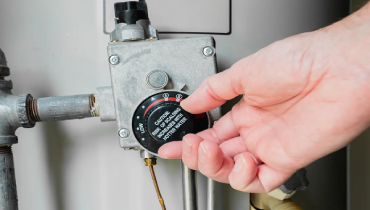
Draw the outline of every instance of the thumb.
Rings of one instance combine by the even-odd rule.
[[[239,95],[243,93],[241,82],[241,74],[242,68],[239,62],[233,66],[229,69],[217,74],[211,76],[206,79],[197,90],[181,103],[182,108],[191,113],[195,114],[205,112],[216,108],[224,104],[228,100],[232,99]]]

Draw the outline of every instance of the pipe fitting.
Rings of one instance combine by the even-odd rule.
[[[251,206],[251,210],[261,209],[266,210],[302,210],[302,208],[297,204],[293,202],[288,199],[284,200],[280,200],[271,196],[268,194],[251,194],[250,197]]]
[[[99,115],[100,119],[102,122],[115,121],[116,119],[116,113],[114,101],[113,96],[113,90],[111,86],[107,87],[101,87],[97,88],[95,96],[96,102],[96,109],[99,110]]]
[[[11,89],[12,91],[13,85],[12,81],[9,81],[2,79],[0,81],[0,90],[7,91],[9,94],[10,92]]]
[[[5,77],[10,75],[10,71],[9,68],[5,67],[1,67],[0,65],[0,77]]]
[[[18,96],[17,109],[17,111],[19,122],[23,128],[32,128],[36,125],[35,124],[36,121],[31,120],[30,115],[29,104],[33,101],[33,97],[29,94],[26,94]]]

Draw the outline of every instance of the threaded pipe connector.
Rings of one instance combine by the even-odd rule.
[[[4,146],[0,147],[0,154],[12,154],[12,150],[11,146]]]
[[[37,99],[31,99],[33,100],[29,101],[27,108],[28,106],[28,114],[31,120],[35,122],[41,122],[41,118],[40,118],[38,110]]]
[[[89,98],[90,106],[91,116],[94,117],[99,117],[100,115],[98,103],[96,99],[96,98],[95,94],[91,94]]]

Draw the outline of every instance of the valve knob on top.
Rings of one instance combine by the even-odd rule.
[[[138,1],[140,2],[133,1],[129,1],[127,2],[121,2],[115,3],[114,8],[115,6],[115,16],[118,20],[118,23],[125,23],[129,25],[134,23],[135,25],[136,21],[144,19],[144,20],[148,20],[148,12],[147,5],[145,1]]]

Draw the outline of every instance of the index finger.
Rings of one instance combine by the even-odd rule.
[[[241,77],[240,73],[242,68],[241,62],[239,62],[229,69],[217,74],[211,76],[206,79],[197,90],[181,103],[182,108],[191,113],[196,114],[208,111],[216,108],[222,105],[228,100],[232,99],[239,95],[243,93],[241,82]]]

